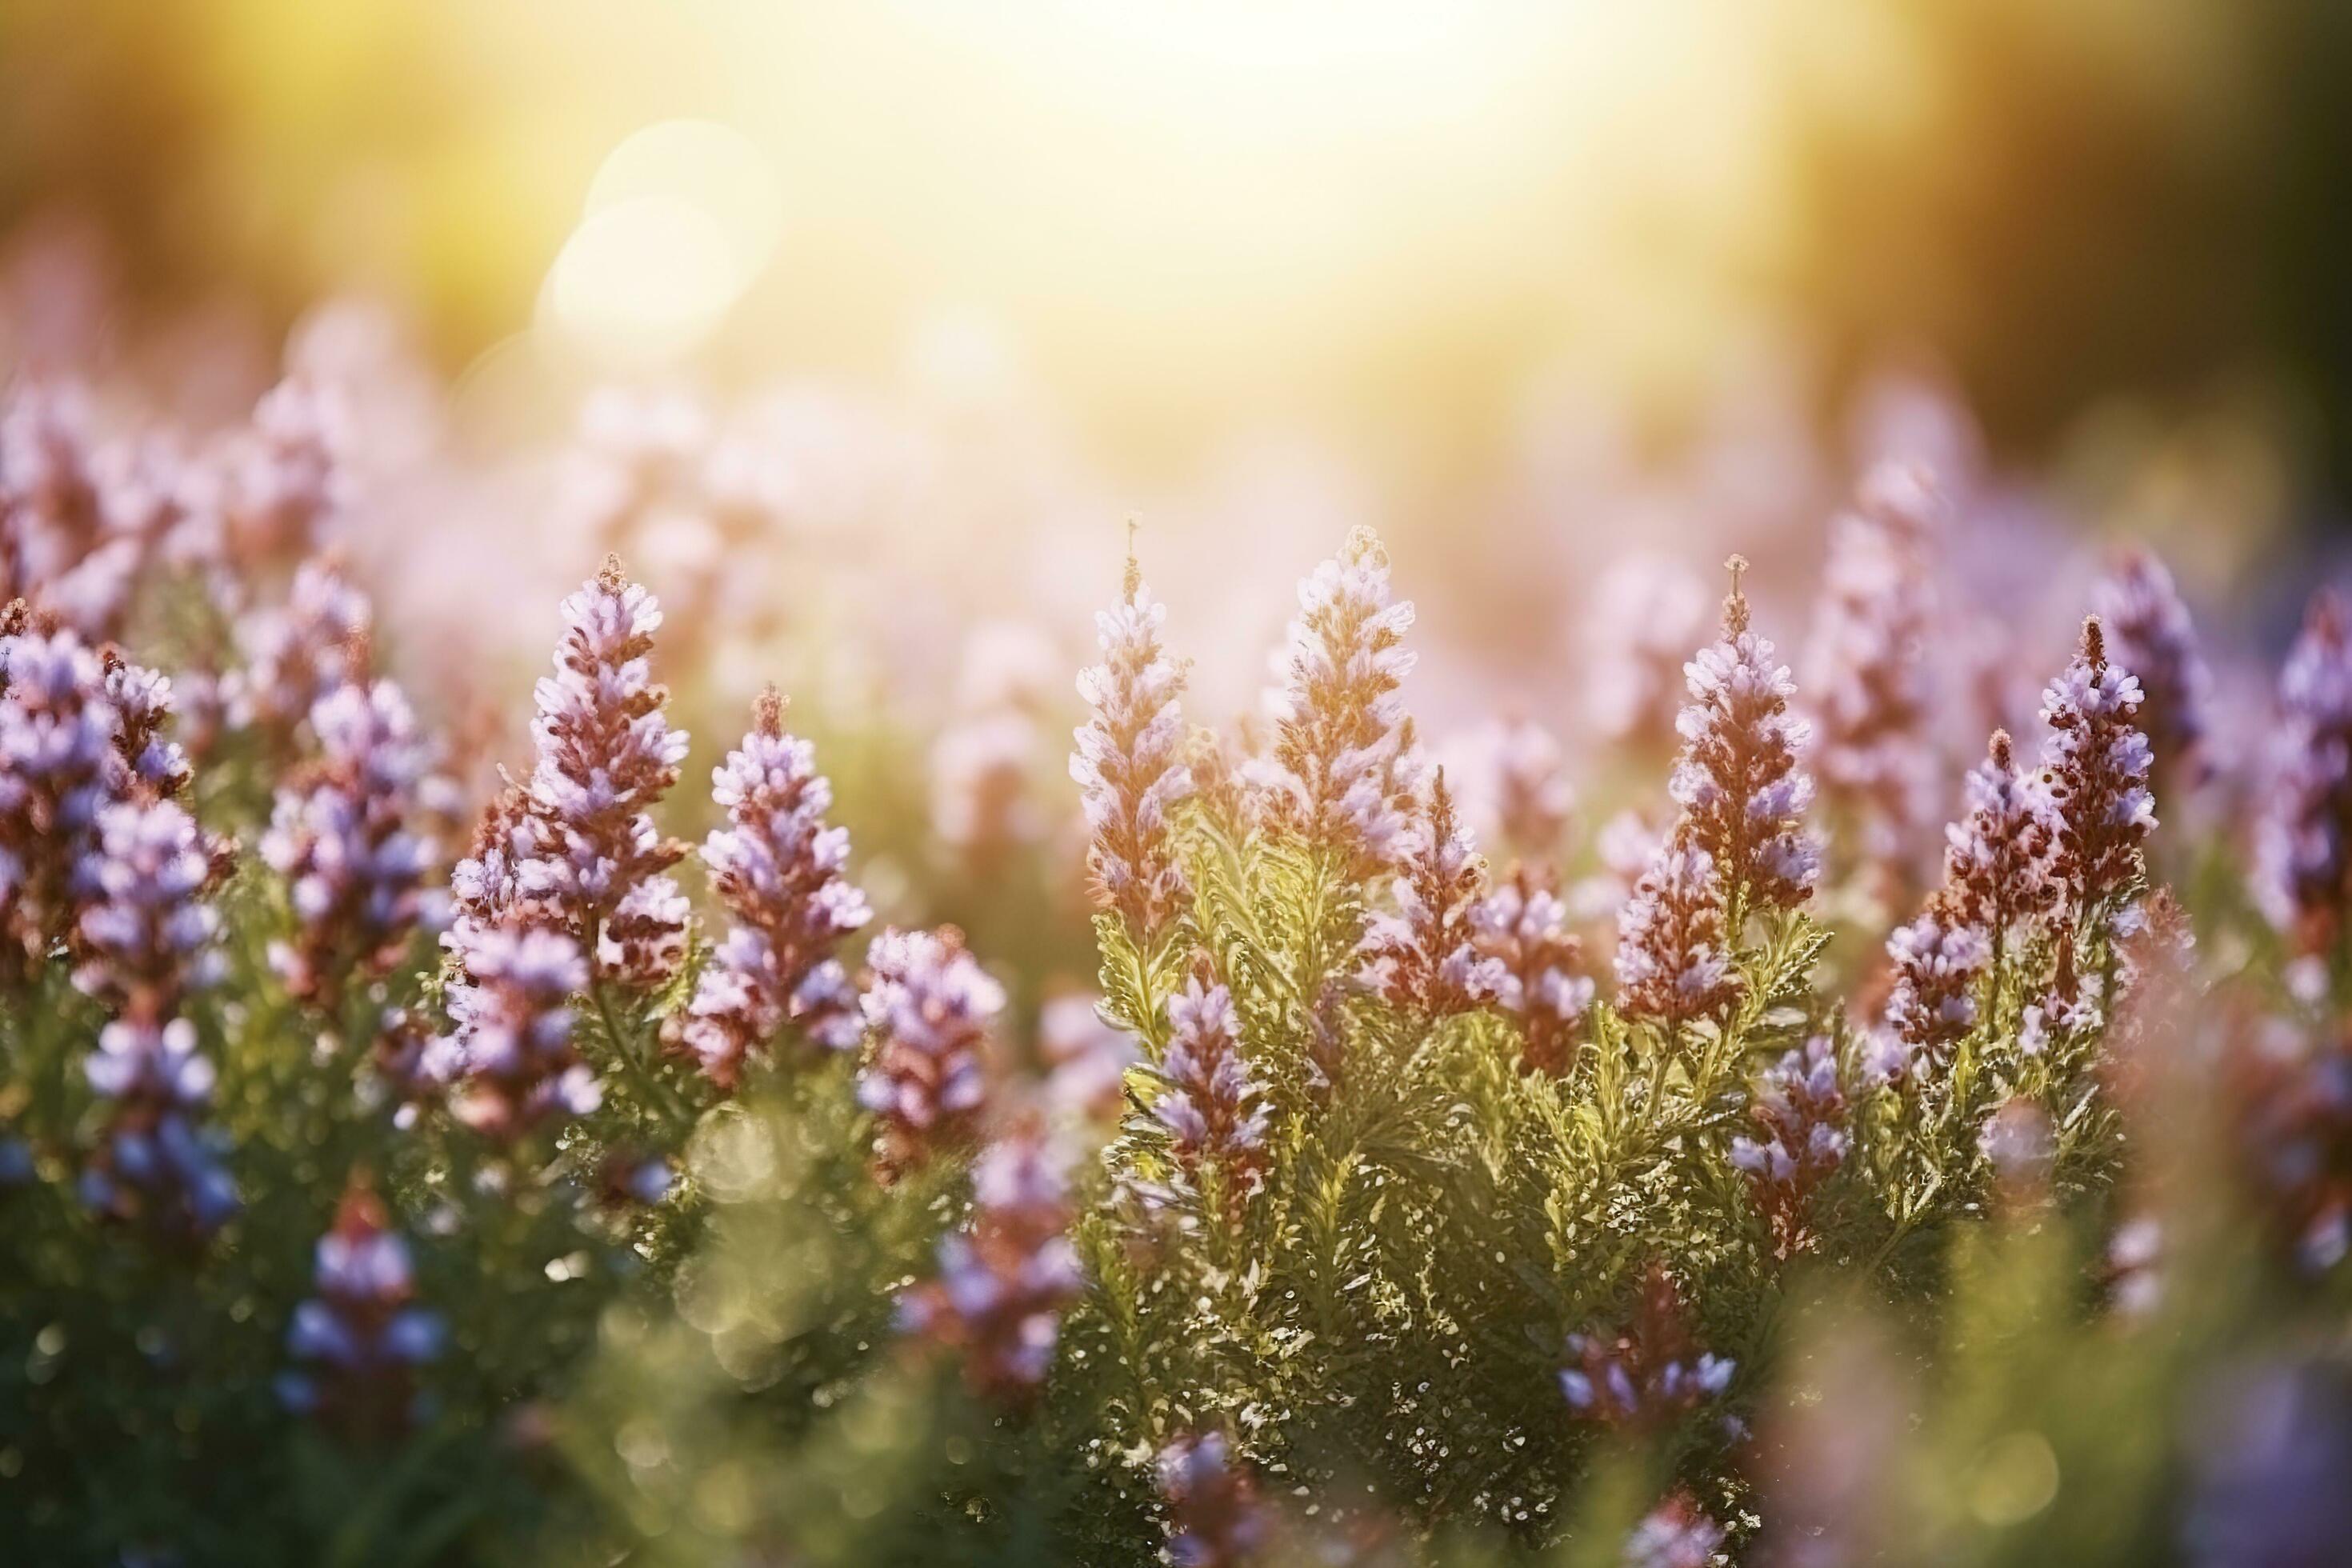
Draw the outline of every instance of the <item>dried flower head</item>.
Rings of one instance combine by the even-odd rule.
[[[1146,950],[1155,947],[1175,920],[1186,893],[1183,878],[1175,859],[1169,814],[1192,791],[1191,774],[1180,755],[1184,734],[1178,698],[1183,683],[1183,668],[1162,653],[1160,632],[1167,612],[1150,596],[1131,554],[1126,567],[1121,604],[1096,617],[1103,661],[1081,672],[1077,686],[1092,714],[1076,731],[1070,774],[1080,787],[1091,839],[1087,861],[1097,903],[1117,911]]]
[[[814,771],[813,747],[783,731],[782,700],[771,689],[757,704],[753,727],[714,774],[714,799],[728,814],[730,826],[710,834],[702,851],[716,890],[734,921],[699,978],[679,1035],[708,1077],[731,1087],[745,1061],[767,1050],[788,1024],[812,1043],[831,1050],[854,1049],[863,1032],[856,993],[835,952],[844,937],[865,924],[870,914],[865,897],[843,874],[848,853],[846,830],[824,823],[832,797],[828,782]]]
[[[1684,745],[1669,788],[1684,815],[1676,829],[1677,841],[1706,851],[1722,882],[1729,907],[1744,912],[1793,907],[1809,898],[1819,872],[1819,848],[1801,822],[1813,793],[1811,779],[1797,764],[1811,729],[1788,710],[1795,689],[1786,667],[1773,662],[1774,646],[1750,629],[1748,605],[1738,582],[1746,563],[1735,555],[1729,563],[1731,588],[1724,603],[1722,636],[1685,668],[1690,700],[1676,722]]]

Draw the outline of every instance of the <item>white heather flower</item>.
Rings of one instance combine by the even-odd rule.
[[[1077,690],[1092,710],[1088,721],[1076,731],[1070,773],[1080,788],[1091,840],[1087,860],[1097,903],[1117,912],[1146,949],[1155,947],[1180,910],[1186,889],[1174,853],[1169,813],[1192,792],[1191,774],[1179,754],[1185,736],[1178,700],[1183,682],[1183,669],[1163,653],[1160,639],[1166,608],[1151,597],[1130,557],[1119,605],[1097,616],[1103,661],[1080,673]]]
[[[1391,864],[1402,847],[1408,818],[1400,798],[1409,798],[1412,778],[1410,724],[1403,714],[1400,687],[1415,658],[1402,642],[1414,617],[1411,602],[1391,601],[1387,554],[1370,529],[1353,531],[1338,558],[1323,563],[1299,587],[1301,616],[1290,626],[1279,725],[1269,777],[1278,793],[1275,807],[1280,817],[1314,843],[1338,850],[1359,868]]]
[[[857,995],[835,952],[842,939],[866,923],[871,914],[863,895],[843,874],[849,850],[846,830],[825,825],[831,786],[814,770],[812,746],[783,731],[782,700],[772,690],[759,700],[753,727],[714,774],[714,799],[728,813],[729,826],[709,834],[702,851],[715,888],[734,921],[699,979],[679,1035],[706,1074],[723,1085],[733,1084],[745,1060],[767,1050],[788,1023],[814,1045],[839,1051],[855,1047],[863,1033]]]
[[[1744,910],[1792,907],[1809,898],[1819,872],[1819,848],[1801,821],[1812,795],[1811,780],[1797,764],[1811,732],[1788,709],[1794,689],[1787,668],[1775,662],[1773,645],[1749,628],[1748,606],[1738,581],[1746,563],[1733,557],[1731,591],[1725,602],[1722,636],[1685,668],[1690,700],[1676,721],[1684,744],[1669,789],[1684,814],[1675,837],[1709,855],[1728,899]]]

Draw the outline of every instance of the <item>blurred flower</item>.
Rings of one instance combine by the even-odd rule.
[[[1655,1431],[1726,1393],[1737,1368],[1732,1361],[1697,1350],[1691,1339],[1679,1293],[1662,1264],[1652,1264],[1645,1273],[1633,1323],[1618,1334],[1574,1333],[1565,1342],[1569,1364],[1559,1373],[1559,1386],[1571,1411],[1580,1417],[1641,1431]]]
[[[1474,943],[1474,921],[1485,879],[1485,867],[1458,822],[1442,769],[1404,831],[1401,863],[1392,885],[1396,910],[1370,917],[1359,950],[1363,982],[1391,1004],[1431,1017],[1465,1012],[1500,994],[1506,977],[1500,962],[1483,956]]]
[[[1003,1400],[1025,1397],[1044,1382],[1055,1353],[1062,1314],[1085,1290],[1085,1275],[1066,1233],[1071,1217],[1066,1162],[1039,1132],[1025,1129],[985,1147],[972,1165],[973,1215],[968,1227],[943,1238],[938,1248],[939,1276],[902,1294],[897,1310],[899,1330],[959,1350],[965,1379],[974,1392]]]
[[[1834,1043],[1825,1036],[1814,1036],[1802,1048],[1788,1052],[1759,1077],[1749,1113],[1764,1133],[1760,1139],[1735,1136],[1730,1146],[1730,1163],[1748,1176],[1752,1194],[1770,1227],[1778,1255],[1785,1260],[1811,1244],[1807,1210],[1811,1193],[1843,1164],[1848,1146],[1845,1098],[1841,1088]]]
[[[1125,1102],[1126,1072],[1139,1058],[1133,1037],[1101,1018],[1097,997],[1080,992],[1054,997],[1041,1007],[1038,1026],[1038,1050],[1048,1071],[1045,1092],[1047,1104],[1055,1110],[1084,1121],[1105,1121],[1114,1119]]]
[[[1678,563],[1636,554],[1615,562],[1595,583],[1588,627],[1589,698],[1593,722],[1604,739],[1637,750],[1663,753],[1676,744],[1676,724],[1685,658],[1704,632],[1707,595],[1700,577]]]
[[[329,691],[354,678],[355,645],[370,634],[373,616],[367,597],[346,581],[333,560],[310,559],[297,571],[283,607],[249,613],[238,625],[244,666],[224,677],[222,692],[226,724],[234,730],[260,733],[275,759],[294,755],[297,731]]]
[[[2352,616],[2336,593],[2324,589],[2313,597],[2302,631],[2278,676],[2277,710],[2264,803],[2255,836],[2253,878],[2255,897],[2271,921],[2304,952],[2321,953],[2334,947],[2343,930],[2352,884]]]
[[[279,785],[269,829],[260,841],[261,858],[284,879],[298,929],[294,940],[272,944],[271,962],[294,994],[335,1010],[349,980],[378,977],[398,960],[417,929],[437,914],[425,885],[436,857],[433,839],[416,829],[424,799],[433,791],[433,755],[400,689],[389,679],[335,685],[316,701],[310,718],[319,753]]]
[[[1559,1076],[1570,1070],[1594,994],[1594,982],[1582,973],[1582,944],[1569,928],[1566,908],[1547,884],[1523,864],[1472,907],[1469,915],[1473,943],[1483,960],[1496,966],[1495,1006],[1518,1020],[1523,1033],[1523,1062],[1528,1068]]]
[[[1575,802],[1559,742],[1549,731],[1530,720],[1519,719],[1486,724],[1467,734],[1448,760],[1448,777],[1454,781],[1461,810],[1474,835],[1504,847],[1515,860],[1549,867],[1556,855]]]
[[[1030,716],[1008,708],[964,715],[943,728],[931,752],[933,827],[940,840],[974,868],[989,868],[1015,847],[1034,843],[1042,835],[1043,826],[1031,795],[1033,765],[1039,751],[1040,733]]]
[[[2188,788],[2201,783],[2210,768],[2205,750],[2212,682],[2189,612],[2169,573],[2155,552],[2137,546],[2123,552],[2114,570],[2095,590],[2095,607],[2105,628],[2116,663],[2137,679],[2143,699],[2137,721],[2147,735],[2157,773],[2174,787]]]
[[[2352,1035],[2332,1021],[2309,1029],[2275,1020],[2234,1032],[2227,1082],[2233,1097],[2241,1145],[2258,1188],[2265,1195],[2300,1264],[2315,1272],[2332,1268],[2352,1252]]]
[[[1865,863],[1893,874],[1897,887],[1909,880],[1903,868],[1915,830],[1928,814],[1933,757],[1927,731],[1926,634],[1929,610],[1926,551],[1943,505],[1927,475],[1916,469],[1887,463],[1864,479],[1856,509],[1835,522],[1807,661],[1820,743],[1817,763],[1826,801],[1861,837]]]
[[[789,1022],[816,1046],[838,1051],[855,1048],[863,1031],[856,994],[835,952],[844,936],[864,925],[870,915],[864,895],[842,875],[849,849],[846,830],[824,823],[832,797],[829,783],[814,771],[811,744],[783,731],[782,700],[771,689],[757,703],[753,727],[714,774],[714,799],[729,815],[730,826],[710,834],[702,851],[715,889],[734,921],[700,975],[679,1035],[710,1079],[731,1088],[747,1059],[765,1052]]]
[[[861,1005],[875,1043],[857,1080],[857,1101],[877,1117],[878,1165],[887,1177],[925,1161],[938,1148],[956,1144],[971,1131],[986,1098],[992,1053],[990,1030],[1006,1003],[1004,991],[964,948],[961,933],[950,926],[935,931],[886,931],[875,939],[867,956],[868,974]]]
[[[1338,558],[1325,562],[1299,588],[1301,616],[1291,624],[1273,769],[1266,773],[1278,816],[1312,843],[1338,851],[1349,865],[1362,870],[1393,862],[1402,847],[1408,818],[1399,801],[1412,784],[1410,722],[1404,718],[1398,689],[1415,660],[1402,642],[1414,617],[1411,602],[1391,601],[1387,554],[1370,529],[1351,531]]]
[[[379,1435],[408,1426],[418,1412],[410,1382],[413,1369],[439,1357],[446,1333],[439,1316],[415,1305],[413,1272],[406,1243],[392,1227],[384,1206],[362,1180],[353,1180],[340,1202],[332,1226],[316,1246],[315,1294],[296,1306],[288,1335],[288,1353],[302,1369],[281,1373],[276,1384],[281,1399],[296,1412],[320,1415],[351,1433]]]
[[[290,378],[271,388],[256,405],[249,426],[230,435],[217,457],[218,507],[231,558],[247,565],[310,559],[333,543],[332,527],[352,501],[352,487],[341,455],[351,443],[348,411],[338,389],[304,379]]]
[[[1773,645],[1749,629],[1748,606],[1738,583],[1746,563],[1737,555],[1730,560],[1731,589],[1724,603],[1722,637],[1687,666],[1688,701],[1676,723],[1685,744],[1673,775],[1670,794],[1685,813],[1675,830],[1677,842],[1700,848],[1710,858],[1731,907],[1747,913],[1795,906],[1809,898],[1819,872],[1819,847],[1801,821],[1813,794],[1811,778],[1796,765],[1811,728],[1787,710],[1794,688],[1786,667],[1773,663]]]
[[[2342,1482],[2352,1470],[2352,1382],[2340,1366],[2322,1362],[2283,1362],[2247,1370],[2211,1391],[2204,1416],[2187,1427],[2195,1436],[2189,1457],[2194,1476],[2182,1543],[2194,1568],[2317,1568],[2352,1559],[2352,1493]]]
[[[75,882],[87,900],[76,925],[79,961],[72,974],[76,987],[132,1015],[158,1018],[174,1011],[184,992],[216,979],[221,962],[213,949],[221,921],[203,896],[226,875],[231,847],[208,837],[177,802],[150,798],[108,805],[99,814],[95,844],[76,871]]]
[[[1622,1568],[1708,1568],[1718,1561],[1727,1538],[1724,1530],[1700,1510],[1686,1492],[1676,1492],[1647,1515],[1629,1536],[1622,1558]]]
[[[1093,715],[1076,732],[1070,773],[1080,787],[1092,841],[1087,859],[1098,904],[1117,911],[1147,953],[1154,950],[1181,908],[1186,889],[1173,852],[1169,812],[1191,792],[1191,775],[1178,754],[1183,733],[1178,700],[1183,669],[1163,655],[1159,636],[1166,608],[1150,598],[1132,555],[1129,558],[1120,605],[1097,616],[1104,661],[1081,672],[1077,685]]]
[[[1703,847],[1662,845],[1619,915],[1615,966],[1619,1009],[1629,1017],[1650,1020],[1672,1030],[1695,1020],[1720,1017],[1738,997],[1743,984],[1727,952],[1722,886],[1711,857]]]
[[[1214,1430],[1178,1437],[1160,1450],[1156,1462],[1160,1495],[1168,1506],[1169,1559],[1178,1568],[1236,1568],[1252,1561],[1268,1541],[1271,1521],[1248,1467],[1233,1450],[1223,1433]]]

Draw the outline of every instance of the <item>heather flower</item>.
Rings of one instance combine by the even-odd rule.
[[[1499,963],[1483,956],[1473,944],[1473,915],[1485,881],[1485,867],[1458,822],[1442,769],[1424,805],[1407,829],[1403,856],[1394,884],[1395,910],[1371,916],[1360,946],[1364,983],[1394,1005],[1435,1017],[1466,1011],[1500,993],[1504,977]]]
[[[1300,586],[1301,616],[1291,624],[1278,731],[1273,753],[1276,813],[1314,844],[1338,850],[1353,867],[1370,868],[1392,862],[1405,837],[1408,819],[1397,798],[1410,784],[1410,729],[1402,712],[1399,686],[1415,660],[1402,642],[1414,617],[1410,602],[1391,602],[1387,555],[1370,530],[1359,528],[1350,534],[1339,555],[1318,567]]]
[[[1125,1100],[1126,1073],[1139,1059],[1134,1036],[1103,1020],[1097,998],[1081,993],[1052,997],[1040,1010],[1037,1038],[1040,1056],[1047,1072],[1045,1092],[1046,1104],[1055,1110],[1084,1121],[1101,1122],[1115,1119]]]
[[[1544,727],[1529,720],[1520,719],[1485,726],[1467,737],[1448,776],[1458,782],[1461,812],[1477,835],[1502,845],[1517,859],[1547,866],[1556,854],[1575,802],[1559,742]]]
[[[1093,714],[1075,733],[1076,746],[1069,768],[1080,789],[1091,837],[1087,861],[1099,905],[1117,911],[1146,950],[1155,948],[1180,911],[1186,889],[1175,858],[1169,814],[1192,791],[1191,774],[1179,754],[1184,733],[1177,698],[1183,683],[1182,667],[1164,656],[1159,637],[1166,608],[1151,599],[1131,556],[1127,566],[1120,605],[1097,616],[1104,661],[1080,673],[1077,689]]]
[[[538,681],[533,734],[539,756],[529,784],[529,808],[541,826],[531,856],[516,868],[520,889],[590,952],[600,974],[646,990],[667,978],[658,963],[681,953],[686,904],[664,873],[686,853],[687,846],[659,835],[647,813],[677,781],[688,738],[667,724],[663,710],[667,692],[649,677],[648,656],[662,616],[650,593],[624,577],[618,560],[609,557],[602,573],[563,602],[566,628],[553,674]]]
[[[2315,1034],[2275,1023],[2238,1041],[2228,1080],[2233,1094],[2240,1141],[2252,1173],[2300,1264],[2315,1272],[2331,1268],[2352,1251],[2352,1037],[2339,1027],[2323,1026]]]
[[[228,848],[209,839],[183,807],[170,800],[144,799],[110,805],[100,811],[94,844],[76,873],[77,889],[85,900],[76,929],[79,959],[72,977],[78,989],[144,1017],[169,1015],[186,990],[207,984],[217,974],[219,916],[202,897],[226,870]]]
[[[1811,1194],[1843,1164],[1849,1142],[1845,1129],[1846,1101],[1841,1087],[1834,1045],[1829,1037],[1816,1035],[1801,1049],[1789,1051],[1760,1076],[1749,1111],[1762,1136],[1733,1138],[1729,1161],[1748,1176],[1751,1193],[1772,1231],[1777,1255],[1785,1259],[1809,1246],[1808,1206]]]
[[[216,1079],[213,1064],[201,1051],[194,1025],[187,1019],[133,1014],[105,1025],[85,1068],[92,1090],[110,1103],[107,1124],[98,1149],[82,1169],[78,1189],[89,1207],[113,1219],[144,1221],[162,1230],[199,1237],[210,1234],[236,1212],[240,1203],[218,1131],[203,1125],[202,1113]]]
[[[1596,583],[1589,627],[1591,711],[1594,725],[1604,739],[1654,754],[1676,745],[1675,725],[1685,655],[1702,635],[1708,597],[1700,578],[1677,563],[1637,554],[1619,560]]]
[[[1982,931],[1960,919],[1954,896],[1948,889],[1934,896],[1913,921],[1893,932],[1885,947],[1895,978],[1885,1015],[1886,1026],[1916,1071],[1940,1070],[1956,1045],[1976,1026],[1979,1011],[1975,988],[1992,963],[1992,950]]]
[[[260,850],[264,861],[285,879],[299,934],[272,947],[271,963],[294,994],[334,1007],[350,979],[378,977],[396,963],[416,931],[436,912],[425,884],[436,858],[433,839],[417,829],[424,797],[432,790],[433,752],[399,688],[388,679],[335,685],[315,702],[310,717],[318,752],[282,784]]]
[[[1150,1108],[1151,1120],[1165,1132],[1176,1164],[1194,1191],[1201,1190],[1204,1171],[1216,1170],[1229,1202],[1253,1194],[1263,1182],[1270,1113],[1261,1087],[1240,1053],[1238,1016],[1228,987],[1213,980],[1202,963],[1180,994],[1168,999],[1169,1043],[1157,1072],[1165,1088]]]
[[[2105,629],[2115,662],[2137,679],[2144,699],[2136,718],[2147,736],[2158,772],[2184,786],[2200,783],[2210,768],[2205,751],[2212,682],[2191,618],[2168,571],[2154,552],[2136,547],[2123,553],[2115,570],[2095,590],[2095,607]]]
[[[1565,1342],[1569,1363],[1557,1375],[1570,1409],[1583,1419],[1652,1432],[1724,1394],[1736,1370],[1734,1362],[1696,1349],[1691,1339],[1679,1293],[1662,1266],[1654,1264],[1647,1271],[1633,1324],[1616,1334],[1574,1333]]]
[[[970,713],[948,724],[934,744],[931,755],[931,811],[934,834],[971,869],[992,868],[1011,848],[1038,840],[1044,827],[1031,791],[1033,765],[1041,743],[1037,724],[1027,713],[1007,707]]]
[[[964,948],[961,933],[950,926],[935,931],[886,931],[875,939],[867,956],[869,975],[861,1005],[875,1045],[857,1079],[857,1101],[878,1120],[877,1154],[886,1175],[921,1163],[937,1148],[961,1142],[976,1123],[986,1097],[992,1022],[1005,1006],[1005,993]]]
[[[2286,658],[2278,683],[2278,716],[2267,799],[2255,836],[2253,881],[2257,900],[2270,921],[2306,954],[2331,949],[2342,932],[2347,902],[2352,902],[2352,618],[2338,595],[2325,589],[2313,598],[2301,634]]]
[[[289,1409],[317,1415],[353,1433],[376,1434],[405,1427],[418,1409],[411,1384],[414,1369],[439,1357],[447,1334],[440,1316],[416,1305],[413,1268],[406,1241],[393,1228],[383,1205],[363,1183],[356,1181],[343,1194],[331,1230],[317,1243],[313,1295],[297,1305],[286,1341],[289,1356],[300,1365],[278,1377],[276,1389]]]
[[[1267,1542],[1271,1523],[1270,1512],[1259,1499],[1256,1484],[1246,1464],[1234,1454],[1223,1432],[1211,1431],[1177,1437],[1160,1452],[1156,1463],[1160,1493],[1168,1507],[1169,1560],[1179,1568],[1234,1568],[1250,1562]]]
[[[1496,966],[1495,1007],[1517,1020],[1523,1034],[1522,1062],[1528,1069],[1556,1075],[1567,1073],[1573,1061],[1594,993],[1594,982],[1581,972],[1583,944],[1569,928],[1567,910],[1547,882],[1522,866],[1472,907],[1469,919],[1474,946],[1483,960]]]
[[[1671,1030],[1696,1020],[1721,1017],[1738,997],[1743,984],[1727,952],[1723,887],[1711,857],[1703,847],[1671,843],[1659,848],[1620,913],[1614,968],[1619,988],[1618,1007],[1628,1017],[1651,1020]]]
[[[2005,731],[1992,732],[1987,759],[1970,770],[1963,783],[1964,816],[1947,827],[1945,885],[1949,917],[1984,935],[1990,963],[1997,965],[2011,949],[2011,934],[2052,908],[2060,891],[2047,865],[2057,834],[2054,815],[2039,781],[2022,773],[2014,761],[2011,738]]]
[[[946,1237],[937,1247],[938,1275],[901,1295],[897,1310],[899,1329],[960,1351],[965,1380],[976,1393],[1002,1399],[1025,1398],[1045,1380],[1055,1350],[1062,1315],[1084,1291],[1085,1277],[1066,1234],[1071,1214],[1066,1162],[1034,1130],[1024,1130],[987,1146],[972,1169],[973,1214],[968,1227]]]
[[[226,723],[236,731],[258,732],[281,757],[293,750],[299,727],[312,715],[321,697],[354,678],[362,658],[358,651],[371,629],[373,613],[365,595],[348,583],[331,560],[310,560],[297,571],[283,607],[248,615],[239,627],[244,666],[223,679]]]
[[[291,377],[268,390],[256,405],[249,425],[226,442],[218,464],[219,506],[226,543],[236,560],[253,563],[308,559],[330,544],[332,526],[352,499],[345,452],[350,444],[349,414],[334,388]]]
[[[814,771],[811,744],[783,731],[782,700],[771,690],[758,701],[753,727],[714,774],[714,799],[728,813],[729,826],[709,835],[702,850],[715,889],[734,921],[699,978],[678,1036],[708,1077],[731,1087],[746,1060],[766,1051],[788,1023],[811,1043],[835,1051],[855,1048],[863,1031],[856,994],[835,952],[844,936],[864,925],[870,915],[864,895],[842,875],[849,849],[846,831],[824,822],[832,797],[828,782]]]
[[[1817,765],[1826,800],[1854,820],[1872,861],[1885,866],[1904,857],[1912,831],[1927,813],[1931,753],[1926,732],[1928,704],[1925,666],[1925,636],[1929,611],[1925,548],[1941,504],[1926,475],[1915,469],[1890,464],[1873,471],[1864,482],[1858,510],[1839,519],[1830,549],[1808,659],[1818,739]]]
[[[2157,822],[2147,783],[2151,758],[2147,736],[2133,722],[2143,700],[2137,678],[2108,662],[2101,622],[2095,616],[2085,620],[2078,656],[2044,692],[2042,717],[2053,729],[2042,753],[2056,826],[2052,871],[2065,891],[2067,924],[2079,932],[2086,917],[2117,912],[2109,907],[2140,877],[2142,847]]]
[[[1629,1536],[1622,1558],[1622,1568],[1706,1568],[1718,1561],[1727,1537],[1724,1530],[1699,1509],[1687,1493],[1676,1492],[1647,1515]]]
[[[90,898],[89,877],[102,815],[110,805],[176,793],[187,777],[184,758],[160,732],[171,711],[169,682],[146,668],[93,652],[72,631],[34,626],[20,603],[0,628],[0,921],[27,957],[37,961],[74,936],[80,911]]]
[[[1813,785],[1796,763],[1811,731],[1787,709],[1794,689],[1787,667],[1773,663],[1774,646],[1750,630],[1748,605],[1738,582],[1746,563],[1735,555],[1730,564],[1732,586],[1724,605],[1722,637],[1685,667],[1690,700],[1676,721],[1684,744],[1669,789],[1685,814],[1676,829],[1677,841],[1706,851],[1721,879],[1730,908],[1743,912],[1796,906],[1809,897],[1818,875],[1819,848],[1801,825]]]
[[[514,929],[461,920],[446,939],[461,969],[446,994],[456,1047],[451,1106],[459,1121],[491,1138],[510,1142],[555,1115],[586,1115],[602,1102],[595,1073],[579,1058],[573,1045],[572,998],[588,986],[588,967],[575,941],[559,931],[530,927]]]
[[[107,510],[88,400],[77,387],[28,384],[16,390],[0,408],[0,598],[36,597],[99,547],[107,531]]]

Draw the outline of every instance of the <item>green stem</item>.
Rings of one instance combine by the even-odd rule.
[[[683,1132],[691,1127],[692,1117],[688,1110],[646,1064],[634,1045],[634,1031],[624,1031],[611,1004],[607,988],[601,979],[592,978],[589,994],[596,1009],[604,1032],[625,1069],[653,1108],[676,1131]]]

